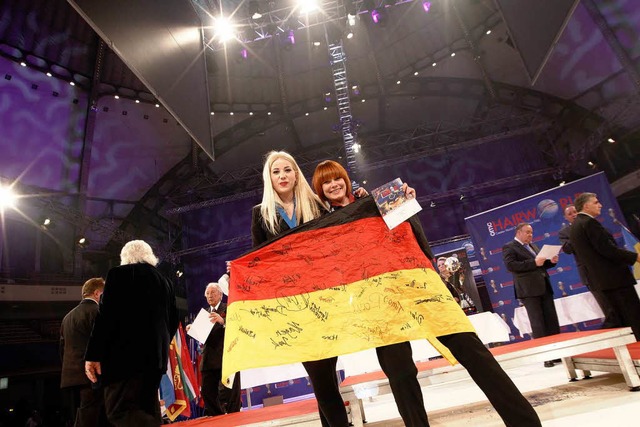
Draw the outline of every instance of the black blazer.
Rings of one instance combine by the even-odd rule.
[[[285,231],[290,229],[290,228],[284,219],[278,213],[277,216],[280,230],[277,234],[271,233],[266,227],[260,210],[261,206],[260,204],[253,207],[252,212],[251,230],[253,247],[257,246],[267,241],[271,240],[276,236]]]
[[[521,244],[518,241],[514,240],[503,246],[502,251],[504,263],[508,271],[512,273],[514,280],[514,289],[516,298],[538,297],[543,295],[548,292],[553,293],[546,268],[547,269],[556,265],[547,259],[543,265],[539,267],[535,264],[535,257]],[[540,252],[536,245],[531,244],[535,252]]]
[[[201,372],[205,370],[222,369],[222,362],[224,343],[225,328],[220,323],[215,323],[207,339],[204,344],[200,368]],[[226,319],[227,304],[221,302],[216,312],[222,317]]]
[[[568,224],[561,229],[558,233],[559,239],[562,245],[562,251],[567,254],[573,254],[576,262],[577,269],[582,283],[587,286],[589,285],[585,267],[581,262],[575,255],[575,252],[572,245],[570,241],[570,236],[571,224]]]
[[[98,315],[97,315],[84,360],[101,362],[103,384],[127,378],[142,371],[153,372],[166,372],[170,341],[176,332],[178,324],[178,316],[173,284],[154,267],[145,263],[139,263],[112,268],[108,273]]]
[[[85,374],[84,365],[84,356],[95,319],[98,313],[98,303],[91,299],[83,299],[80,303],[65,316],[62,322],[60,332],[60,351],[62,363],[61,380],[61,388],[92,384]]]
[[[637,261],[637,254],[618,247],[612,235],[595,219],[585,214],[579,213],[570,229],[570,239],[576,256],[584,266],[590,287],[595,290],[606,290],[636,285],[636,281],[629,267]]]

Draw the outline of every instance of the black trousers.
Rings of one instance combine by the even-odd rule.
[[[389,380],[390,387],[396,404],[405,426],[410,427],[420,427],[429,425],[423,399],[422,391],[419,383],[417,379],[417,369],[412,357],[412,349],[409,342],[401,343],[375,348],[381,368]]]
[[[103,389],[94,389],[89,385],[83,385],[69,387],[62,389],[66,396],[70,408],[70,419],[74,421],[73,427],[101,427],[109,425],[106,418],[103,393]]]
[[[601,291],[620,319],[621,326],[630,326],[632,329],[637,341],[640,341],[640,300],[633,286]]]
[[[467,370],[470,376],[486,396],[507,427],[541,427],[540,419],[531,405],[520,392],[489,351],[474,333],[459,333],[438,337],[438,340],[448,348],[454,356]]]
[[[202,371],[202,375],[201,394],[205,404],[205,410],[204,412],[206,416],[213,416],[225,414],[221,406],[219,396],[219,384],[221,380],[221,369],[208,369]]]
[[[522,298],[520,299],[525,307],[531,324],[533,338],[537,338],[560,333],[560,329],[552,292],[547,292],[541,296]]]
[[[222,409],[225,413],[229,413],[240,412],[242,404],[241,399],[241,393],[240,374],[241,373],[237,372],[234,378],[232,389],[225,387],[220,381],[218,389],[219,394],[218,396]]]
[[[162,424],[158,393],[162,372],[141,372],[130,377],[104,386],[104,394],[105,408],[108,420],[114,427],[156,427]]]
[[[345,406],[340,393],[336,371],[337,357],[334,357],[326,359],[302,363],[310,379],[318,405],[321,423],[323,427],[345,427],[349,426]]]
[[[596,301],[602,310],[605,316],[603,323],[602,328],[606,329],[609,328],[615,328],[623,326],[622,322],[617,312],[611,304],[609,300],[603,291],[595,290],[590,290]]]

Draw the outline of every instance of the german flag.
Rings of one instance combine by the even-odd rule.
[[[426,339],[453,364],[456,360],[435,337],[460,332],[476,332],[430,263],[431,251],[418,219],[414,217],[391,230],[384,223],[372,198],[368,196],[332,213],[283,233],[273,240],[258,247],[231,263],[230,291],[227,311],[222,378],[232,377],[235,372],[248,369],[321,359],[415,339]]]

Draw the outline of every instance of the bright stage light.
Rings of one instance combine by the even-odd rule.
[[[223,43],[231,39],[235,38],[235,29],[233,24],[228,18],[224,17],[215,18],[214,23],[215,36],[219,41]]]
[[[11,208],[15,208],[18,196],[15,193],[11,187],[5,186],[0,186],[0,209]]]
[[[301,13],[308,13],[318,9],[318,1],[316,0],[298,0],[297,3],[298,3],[298,7]]]
[[[422,4],[424,11],[428,13],[430,10],[431,6],[431,2],[429,1],[423,1]]]

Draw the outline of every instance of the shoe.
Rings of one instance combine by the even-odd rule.
[[[554,359],[550,361],[553,362],[555,364],[561,364],[562,362],[562,360],[560,359]]]
[[[554,362],[552,361],[545,361],[544,363],[544,367],[547,368],[554,367]]]

